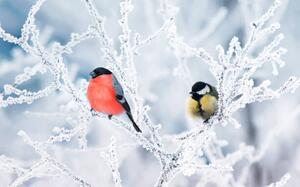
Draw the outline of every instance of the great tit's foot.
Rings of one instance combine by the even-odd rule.
[[[110,121],[113,115],[108,115],[108,118]]]

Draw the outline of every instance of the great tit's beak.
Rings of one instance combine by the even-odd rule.
[[[189,93],[189,94],[193,94],[196,93],[192,91],[190,92]]]
[[[93,71],[88,74],[93,78],[96,77],[96,73]]]

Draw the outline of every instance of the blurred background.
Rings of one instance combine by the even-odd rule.
[[[286,186],[293,187],[300,185],[300,136],[299,132],[300,112],[300,91],[298,90],[293,94],[285,95],[278,99],[261,103],[254,103],[239,111],[234,115],[242,125],[241,129],[236,129],[231,126],[217,128],[217,136],[228,141],[229,145],[223,149],[225,154],[235,151],[241,142],[260,148],[270,132],[275,129],[281,129],[272,140],[263,159],[252,167],[247,181],[248,186],[262,186],[277,180],[286,172],[290,172],[292,177]],[[264,13],[273,1],[269,0],[176,0],[175,5],[179,8],[176,19],[178,33],[186,42],[195,47],[203,47],[217,60],[215,46],[221,44],[226,50],[231,37],[238,36],[243,45],[249,33],[250,23]],[[185,114],[185,102],[190,88],[183,79],[176,74],[179,64],[166,39],[166,35],[162,35],[150,45],[140,51],[141,55],[135,57],[140,94],[151,107],[150,115],[154,123],[162,125],[162,134],[174,134],[182,132],[188,128],[188,121]],[[64,119],[76,115],[69,96],[56,92],[29,105],[25,104],[11,106],[0,109],[0,154],[19,160],[25,168],[33,164],[39,157],[32,148],[25,144],[17,134],[18,130],[24,130],[35,140],[45,140],[53,134],[52,129],[56,126],[68,128],[73,126]],[[117,139],[117,149],[119,154],[121,178],[124,186],[153,186],[159,174],[159,164],[152,155],[145,152],[142,148],[135,146],[134,142],[126,133],[112,125],[108,120],[99,121],[94,120],[89,128],[88,139],[88,147],[95,148],[107,146],[110,142],[110,137],[114,135]],[[49,0],[43,5],[36,18],[37,25],[41,33],[41,40],[44,45],[50,48],[55,41],[63,44],[70,40],[70,34],[84,32],[92,22],[82,1],[66,0]],[[285,36],[282,46],[288,49],[288,53],[282,58],[287,62],[285,66],[279,70],[279,76],[272,75],[272,66],[267,64],[255,74],[254,79],[257,83],[268,78],[272,83],[271,87],[277,89],[290,75],[300,77],[299,51],[300,47],[300,27],[299,23],[300,9],[300,1],[294,0],[285,0],[274,18],[281,23],[281,31]],[[110,170],[105,161],[100,156],[99,152],[93,151],[83,152],[77,150],[77,141],[72,141],[53,146],[49,151],[59,160],[63,162],[80,176],[96,186],[113,186]],[[88,73],[97,66],[105,66],[98,40],[88,40],[77,46],[72,54],[63,56],[74,83],[78,86],[81,79],[89,79]],[[3,85],[13,83],[15,76],[23,72],[25,67],[32,66],[40,61],[36,57],[28,55],[18,47],[0,40],[0,88],[3,92]],[[159,0],[133,0],[134,9],[129,16],[129,24],[132,31],[140,33],[143,38],[156,31],[165,22],[158,11],[160,6]],[[36,1],[30,0],[0,0],[0,22],[3,29],[19,38],[21,29],[30,8]],[[94,0],[100,13],[107,18],[106,27],[109,36],[113,38],[115,47],[118,48],[120,44],[118,38],[121,32],[118,22],[120,17],[118,0]],[[190,70],[193,81],[201,80],[215,85],[215,80],[210,73],[207,65],[195,58],[187,58],[184,62]],[[66,175],[65,177],[34,179],[24,184],[24,186],[77,186]],[[38,90],[47,86],[52,79],[51,75],[47,73],[38,75],[22,86],[29,90]],[[180,175],[174,179],[170,185],[178,187],[195,186],[196,176],[189,178]],[[0,186],[7,186],[15,176],[8,174],[0,168]],[[241,163],[235,167],[235,174],[238,178]],[[268,44],[272,38],[268,38],[261,44]],[[253,55],[258,53],[254,50]]]

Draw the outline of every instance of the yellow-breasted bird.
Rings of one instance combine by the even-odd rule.
[[[218,95],[216,88],[207,83],[203,82],[197,82],[192,86],[191,93],[190,91],[191,96],[188,98],[187,105],[187,113],[193,118],[201,118],[206,122],[208,121],[210,117],[214,115],[217,109]]]

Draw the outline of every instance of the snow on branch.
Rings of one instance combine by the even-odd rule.
[[[116,187],[122,187],[120,174],[118,168],[118,162],[116,150],[116,141],[115,137],[112,137],[111,139],[111,143],[109,147],[109,149],[107,153],[106,152],[102,152],[101,155],[104,159],[106,159],[109,164],[110,167],[112,172],[114,183]]]
[[[50,176],[54,177],[59,176],[62,174],[66,175],[70,177],[77,183],[81,186],[87,187],[92,186],[84,180],[77,176],[73,174],[69,168],[62,163],[59,162],[50,156],[45,149],[48,147],[45,147],[39,142],[32,141],[30,137],[23,131],[21,131],[17,134],[23,138],[24,142],[33,147],[35,151],[35,152],[39,154],[41,158],[40,159],[39,161],[34,164],[28,169],[17,169],[22,171],[22,173],[18,175],[18,177],[9,185],[12,187],[16,187],[21,185],[25,182],[33,178],[41,177]],[[12,164],[8,164],[11,168],[15,168]],[[7,163],[7,158],[6,161]]]
[[[1,155],[0,158],[0,169],[8,173],[15,174],[18,176],[23,175],[26,171],[27,170],[19,166],[20,164],[19,162],[13,159],[7,157],[3,155]]]
[[[266,187],[281,187],[285,185],[289,180],[291,178],[290,174],[285,174],[279,181],[271,184]]]
[[[158,30],[141,40],[140,34],[133,32],[129,26],[129,14],[135,10],[131,0],[125,0],[120,3],[120,15],[119,22],[121,33],[119,37],[120,49],[115,48],[113,39],[107,34],[105,27],[105,19],[98,11],[92,0],[84,0],[83,2],[93,22],[84,32],[71,34],[68,42],[64,45],[57,42],[50,48],[44,46],[40,40],[39,31],[35,23],[35,16],[46,0],[37,0],[30,10],[21,31],[21,36],[18,38],[8,33],[0,26],[0,36],[4,41],[18,45],[27,53],[38,58],[39,63],[27,68],[16,76],[13,83],[4,85],[3,91],[0,95],[0,107],[8,107],[15,104],[30,104],[39,99],[58,91],[72,97],[69,102],[74,104],[73,112],[77,114],[66,121],[72,124],[73,128],[69,129],[57,127],[53,129],[53,135],[43,141],[34,141],[23,131],[19,132],[25,143],[31,146],[40,157],[29,169],[21,168],[14,160],[4,156],[0,156],[0,166],[7,168],[9,172],[17,174],[17,178],[12,182],[10,186],[18,186],[33,178],[48,176],[55,177],[61,175],[70,176],[79,186],[92,186],[87,181],[78,176],[63,163],[59,162],[46,151],[48,147],[64,141],[68,142],[73,138],[78,140],[79,149],[85,151],[88,146],[86,137],[91,121],[98,118],[107,119],[106,115],[91,110],[85,96],[87,81],[82,81],[80,86],[75,85],[70,77],[69,70],[64,61],[63,54],[72,54],[74,47],[89,39],[97,39],[100,43],[104,61],[116,76],[125,89],[126,97],[132,102],[133,117],[144,133],[137,133],[132,127],[130,123],[117,116],[112,117],[111,121],[130,136],[143,148],[155,157],[160,164],[161,170],[155,186],[159,187],[166,186],[177,174],[182,173],[187,176],[200,173],[204,176],[220,176],[225,178],[219,183],[212,177],[205,181],[199,181],[199,186],[208,182],[214,182],[219,186],[239,186],[233,174],[234,165],[244,158],[250,158],[255,154],[252,147],[241,144],[240,148],[231,154],[224,155],[213,128],[220,124],[231,123],[237,127],[241,126],[237,120],[232,117],[233,113],[251,103],[277,98],[283,94],[294,92],[300,85],[300,79],[292,76],[280,87],[274,90],[270,88],[270,81],[266,80],[255,86],[252,76],[262,66],[270,64],[273,68],[273,74],[278,74],[278,68],[285,64],[281,57],[287,50],[280,46],[284,34],[279,34],[255,56],[251,52],[256,46],[257,41],[266,36],[274,34],[280,27],[279,23],[268,24],[280,5],[280,1],[275,0],[267,12],[251,24],[252,28],[251,34],[243,47],[236,36],[230,42],[227,50],[221,45],[216,46],[218,57],[213,57],[204,49],[191,46],[178,34],[176,23],[176,15],[178,8],[169,0],[162,0],[160,13],[165,20]],[[153,123],[149,114],[150,106],[144,104],[144,99],[140,96],[135,63],[135,58],[141,48],[150,44],[165,34],[174,55],[179,61],[184,73],[178,72],[179,76],[189,74],[184,78],[189,86],[193,81],[185,62],[190,57],[197,57],[208,66],[217,83],[216,87],[219,93],[218,112],[206,124],[202,124],[172,138],[176,143],[176,149],[171,151],[165,147],[160,134],[161,125]],[[32,79],[38,74],[50,73],[53,79],[46,87],[37,91],[30,91],[26,89],[20,89],[20,85]],[[104,154],[112,171],[114,181],[116,186],[121,186],[121,180],[116,152],[116,145],[114,137],[108,152]],[[226,10],[220,9],[216,19],[199,35],[206,38],[226,14]],[[287,177],[283,177],[282,181],[272,186],[279,186],[285,182]],[[207,158],[207,164],[202,161]]]

